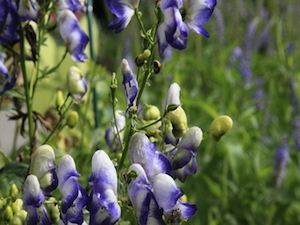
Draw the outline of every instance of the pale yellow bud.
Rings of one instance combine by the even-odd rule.
[[[62,91],[60,89],[57,93],[56,100],[56,107],[59,108],[63,106],[65,99],[64,101],[64,96]]]
[[[18,194],[18,188],[14,182],[11,186],[10,191],[10,196],[12,197],[16,197]]]
[[[87,91],[87,83],[81,71],[77,67],[73,66],[71,66],[67,74],[67,87],[70,94],[77,104],[78,103],[79,103]]]
[[[4,216],[4,220],[7,222],[11,221],[13,217],[13,211],[10,205],[8,205],[5,210],[3,216]]]
[[[143,116],[143,119],[147,121],[154,120],[156,120],[160,118],[160,111],[157,106],[151,105],[145,105],[143,108],[142,112]]]
[[[79,118],[79,116],[77,112],[78,111],[72,111],[68,113],[66,120],[66,124],[67,124],[69,128],[74,128],[78,122]]]
[[[14,214],[19,212],[22,208],[23,204],[23,200],[18,198],[19,199],[15,199],[17,200],[11,204],[12,209]]]
[[[208,132],[215,141],[219,141],[221,137],[229,131],[232,127],[233,123],[232,119],[228,116],[227,115],[224,115],[220,116],[213,121],[210,126]]]
[[[172,124],[173,128],[172,132],[175,137],[178,138],[182,137],[186,132],[188,128],[187,118],[186,114],[184,110],[180,105],[176,110],[171,111],[167,113],[166,117],[169,119]]]
[[[135,60],[136,66],[140,67],[141,66],[143,65],[150,56],[151,55],[151,51],[149,49],[145,49],[147,50],[144,50],[144,52],[138,56]]]

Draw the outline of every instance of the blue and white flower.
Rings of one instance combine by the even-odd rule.
[[[15,79],[11,76],[10,76],[6,67],[4,64],[4,60],[2,55],[0,52],[0,95],[14,87]]]
[[[197,170],[197,163],[196,159],[197,153],[197,149],[201,143],[201,142],[203,138],[203,134],[201,129],[195,126],[190,128],[189,128],[183,137],[181,138],[177,148],[176,153],[172,161],[172,174],[174,178],[178,178],[181,182],[184,182],[188,174],[195,174]]]
[[[85,5],[81,3],[84,1],[76,0],[58,0],[56,4],[58,12],[59,11],[67,9],[72,10],[70,11],[75,12],[77,10],[82,10],[84,6]]]
[[[179,188],[178,188],[173,178],[166,174],[158,174],[155,178],[153,182],[153,193],[158,204],[163,210],[163,213],[167,222],[171,224],[180,224],[180,220],[185,220],[191,217],[196,213],[197,209],[195,205],[188,203],[184,203],[178,199],[185,193]]]
[[[18,5],[18,14],[20,18],[21,21],[25,21],[30,20],[36,21],[38,19],[39,13],[38,7],[35,0],[19,0]]]
[[[120,219],[121,213],[121,209],[118,203],[117,196],[117,175],[116,170],[112,162],[107,154],[104,150],[99,150],[94,153],[92,160],[92,174],[89,179],[89,182],[93,185],[92,190],[89,197],[89,201],[87,205],[87,208],[90,213],[90,225],[103,224],[112,225],[116,223]]]
[[[18,27],[19,29],[19,17],[17,11],[17,9],[13,1],[9,0],[3,0],[1,1],[0,20],[0,44],[6,44],[7,42],[19,40]]]
[[[60,210],[60,218],[62,223],[67,225],[71,223],[80,225],[84,223],[83,208],[86,204],[88,196],[85,191],[78,182],[78,177],[79,179],[80,175],[76,170],[76,166],[73,158],[69,155],[64,155],[61,159],[58,165],[57,176],[58,174],[58,187],[62,196],[62,202]]]
[[[71,66],[68,71],[67,76],[67,88],[69,93],[76,103],[80,102],[86,93],[87,91],[87,83],[80,69],[74,66]]]
[[[147,178],[152,182],[157,174],[164,173],[170,174],[171,170],[171,165],[169,159],[162,153],[156,149],[155,143],[152,143],[146,135],[142,133],[136,132],[131,138],[129,143],[128,150],[129,156],[132,164],[137,163],[141,165],[144,169],[147,175]]]
[[[128,169],[129,173],[132,171],[136,172],[137,177],[130,179],[127,188],[129,197],[137,216],[140,225],[154,224],[161,225],[165,224],[162,218],[163,213],[162,209],[158,205],[156,201],[152,192],[152,186],[148,179],[146,174],[143,168],[140,164],[132,164]]]
[[[49,145],[43,145],[39,147],[35,150],[35,151],[31,156],[31,162],[30,166],[29,173],[34,175],[38,178],[40,185],[40,186],[43,191],[45,195],[50,195],[51,192],[57,187],[58,183],[58,181],[57,176],[55,171],[56,167],[55,160],[55,156],[53,148]]]
[[[70,53],[73,60],[77,62],[82,62],[86,60],[87,56],[84,52],[85,49],[89,40],[88,36],[85,33],[80,27],[79,21],[71,10],[65,9],[66,10],[59,11],[57,17],[57,19],[61,36],[64,41],[67,45]]]
[[[24,208],[27,212],[26,224],[47,225],[52,225],[52,223],[48,216],[47,212],[43,204],[45,199],[44,195],[41,189],[40,190],[40,185],[38,179],[35,175],[28,175],[24,183],[23,191],[24,193],[24,198],[23,196],[24,201],[23,206]]]
[[[127,105],[127,109],[128,109],[135,104],[138,92],[138,83],[131,69],[127,60],[125,59],[123,59],[121,63],[121,70],[123,79],[122,84],[123,90],[125,97]]]
[[[115,33],[120,32],[127,27],[131,19],[135,12],[135,9],[138,8],[139,2],[139,0],[106,0],[106,3],[110,11],[116,16],[114,20],[108,24],[108,28],[110,29],[114,29]]]
[[[161,0],[161,9],[164,16],[164,21],[159,27],[157,31],[157,35],[160,54],[162,54],[167,46],[170,45],[175,48],[180,49],[185,49],[187,45],[188,31],[190,29],[197,34],[201,34],[206,37],[209,37],[209,33],[204,29],[203,25],[208,21],[212,14],[216,5],[216,0]]]

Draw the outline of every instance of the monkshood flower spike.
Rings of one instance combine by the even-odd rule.
[[[156,148],[156,144],[151,142],[145,134],[137,132],[131,137],[128,148],[129,156],[132,163],[137,163],[141,165],[144,169],[147,175],[147,178],[152,182],[157,174],[161,173],[165,173],[170,174],[171,170],[171,164],[169,160],[163,153],[159,152]]]
[[[57,19],[61,36],[64,41],[67,45],[70,53],[73,60],[77,62],[82,62],[86,60],[88,56],[84,53],[85,47],[86,47],[89,40],[88,36],[85,33],[80,27],[80,26],[79,22],[74,14],[71,10],[65,9],[66,10],[59,11],[57,17]]]
[[[138,92],[138,83],[135,77],[134,76],[132,71],[127,60],[125,59],[123,59],[121,63],[121,69],[123,81],[122,82],[123,91],[124,93],[127,105],[127,111],[131,106],[135,105],[136,100]]]
[[[0,44],[6,44],[7,42],[14,41],[18,40],[19,38],[18,30],[19,26],[19,17],[17,11],[17,9],[12,0],[2,0],[1,2],[0,19]]]
[[[152,192],[152,187],[143,168],[140,164],[135,164],[131,165],[128,169],[128,173],[131,173],[133,170],[138,176],[130,179],[127,187],[128,194],[131,202],[134,208],[140,225],[154,224],[159,225],[166,225],[162,219],[163,211],[158,205],[156,201]]]
[[[171,224],[181,224],[180,222],[187,219],[193,217],[197,210],[197,208],[195,205],[188,203],[184,203],[178,199],[185,193],[179,188],[178,188],[175,182],[172,177],[166,174],[161,173],[156,176],[153,182],[153,193],[158,204],[163,210],[163,213],[167,222]]]
[[[116,16],[114,20],[108,24],[108,29],[113,29],[116,33],[120,32],[126,28],[135,12],[135,9],[138,8],[139,2],[139,0],[106,0],[106,3],[110,11]]]
[[[0,52],[0,95],[9,90],[12,88],[13,88],[15,81],[13,77],[9,75],[8,71],[5,65],[4,64],[4,60],[2,55]]]
[[[80,225],[84,223],[83,211],[82,210],[86,204],[88,196],[84,190],[77,181],[80,176],[80,174],[76,171],[76,167],[75,163],[73,159],[70,155],[66,155],[61,158],[59,163],[57,172],[58,178],[58,185],[60,192],[62,195],[62,202],[60,210],[60,218],[62,223],[66,225],[71,223]]]
[[[87,208],[90,213],[90,225],[104,224],[108,225],[112,225],[116,223],[120,219],[121,215],[121,209],[118,203],[117,198],[117,175],[116,170],[112,162],[106,152],[102,150],[97,150],[94,154],[92,158],[92,174],[89,179],[90,184],[92,184],[92,190],[89,197]]]
[[[19,0],[18,5],[18,14],[20,18],[21,21],[25,21],[30,20],[36,21],[37,20],[39,15],[39,11],[36,3],[35,0]]]
[[[28,175],[25,181],[23,189],[24,193],[24,201],[23,206],[24,208],[27,212],[26,224],[47,225],[52,225],[52,223],[48,216],[47,212],[43,204],[45,199],[41,189],[40,190],[40,185],[38,179],[35,175]]]
[[[38,147],[32,155],[31,158],[31,162],[29,172],[29,174],[33,174],[38,178],[40,185],[40,186],[43,191],[45,195],[50,195],[51,192],[57,187],[58,183],[58,181],[57,176],[55,171],[56,167],[55,160],[55,156],[54,151],[52,147],[48,145],[43,145],[39,147]]]

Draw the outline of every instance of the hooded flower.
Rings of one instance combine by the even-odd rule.
[[[115,125],[107,129],[105,133],[105,139],[107,144],[111,149],[114,152],[118,151],[121,147],[121,142],[123,138],[124,134],[124,129],[126,121],[125,117],[120,110],[117,110],[115,113],[115,119],[116,117]],[[119,135],[118,133],[119,131]]]
[[[59,10],[57,19],[61,36],[64,41],[67,45],[70,53],[73,60],[77,62],[82,62],[86,60],[87,59],[87,55],[85,55],[84,50],[89,40],[89,38],[88,37],[80,27],[79,22],[74,14],[71,10],[66,9],[61,11],[60,12]]]
[[[11,77],[8,73],[8,71],[5,65],[4,64],[4,60],[1,54],[0,52],[0,95],[14,87],[14,82],[15,82],[13,77]]]
[[[197,170],[197,160],[196,162],[197,149],[201,142],[203,138],[203,134],[201,129],[195,126],[188,129],[184,136],[181,139],[178,145],[175,156],[172,161],[172,174],[174,178],[178,178],[181,182],[184,182],[188,174],[195,174]]]
[[[128,148],[130,160],[131,160],[131,163],[137,163],[141,165],[144,169],[146,173],[149,180],[152,181],[157,174],[161,173],[165,173],[170,174],[171,169],[171,165],[169,160],[163,153],[159,152],[156,148],[155,143],[152,143],[145,134],[141,133],[136,133],[131,137]]]
[[[78,0],[58,0],[56,4],[57,4],[57,10],[59,11],[67,9],[71,10],[73,12],[77,10],[79,10],[83,9],[83,6],[82,1]]]
[[[138,92],[138,83],[136,79],[133,74],[128,62],[126,59],[123,59],[121,63],[121,70],[123,79],[122,84],[123,90],[125,97],[127,105],[127,109],[128,109],[135,104],[136,99]]]
[[[106,0],[106,3],[110,11],[116,16],[114,20],[108,24],[108,28],[110,29],[114,29],[116,33],[121,31],[126,28],[135,12],[135,9],[138,8],[139,2],[139,0]]]
[[[191,217],[196,213],[197,209],[195,205],[188,203],[183,203],[178,199],[183,195],[183,191],[179,188],[177,186],[173,178],[166,174],[158,174],[155,178],[153,182],[153,193],[158,204],[163,210],[163,213],[165,217],[167,222],[173,224],[180,224],[180,220],[185,220]]]
[[[1,0],[0,17],[0,44],[5,44],[10,41],[14,41],[19,39],[18,29],[19,25],[19,18],[17,12],[16,6],[15,6],[13,1],[9,0]]]
[[[146,174],[143,168],[140,164],[132,164],[128,170],[130,174],[133,170],[138,176],[130,179],[127,186],[128,194],[133,206],[137,216],[140,225],[154,224],[161,225],[165,224],[162,219],[162,210],[158,206],[153,194],[151,190],[152,186],[147,178]]]
[[[160,54],[162,54],[169,43],[173,47],[179,49],[185,49],[187,45],[188,31],[189,27],[194,33],[201,34],[206,37],[209,37],[209,33],[204,29],[203,25],[208,21],[212,14],[216,5],[216,0],[161,0],[161,10],[164,15],[164,19],[163,23],[159,27],[157,33]]]
[[[68,71],[67,76],[67,86],[69,94],[70,94],[75,101],[76,103],[80,102],[86,93],[87,91],[87,83],[84,77],[82,72],[77,67],[73,66],[71,66]]]
[[[82,208],[86,205],[87,199],[87,194],[77,181],[80,176],[80,174],[76,171],[76,167],[75,163],[73,159],[70,155],[66,155],[61,158],[58,167],[58,173],[57,171],[58,179],[58,185],[60,192],[62,195],[62,202],[60,210],[61,212],[60,217],[62,222],[66,225],[70,223],[75,224],[80,224],[80,225],[84,223],[83,213]]]
[[[47,214],[47,212],[43,204],[45,199],[38,180],[36,176],[34,175],[28,175],[25,181],[23,189],[24,193],[24,201],[23,206],[24,208],[27,212],[26,224],[47,225],[52,225],[52,223],[49,218]]]
[[[39,15],[39,11],[37,6],[35,0],[19,0],[18,5],[18,14],[19,16],[21,21],[25,21],[30,20],[36,21]]]
[[[108,155],[103,150],[99,150],[94,153],[92,160],[92,174],[89,179],[89,182],[93,185],[89,200],[87,207],[90,213],[90,225],[103,224],[112,225],[116,223],[120,219],[121,213],[121,209],[117,201],[117,174],[114,166]]]
[[[39,181],[41,188],[43,191],[45,195],[50,195],[51,192],[57,187],[58,183],[58,181],[57,176],[55,170],[56,168],[54,151],[52,147],[48,145],[43,145],[39,147],[38,147],[32,155],[31,158],[31,163],[29,173],[35,175]]]

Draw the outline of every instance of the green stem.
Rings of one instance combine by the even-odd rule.
[[[126,155],[127,155],[129,143],[130,139],[134,132],[133,133],[133,128],[131,124],[131,120],[130,123],[130,124],[131,125],[127,126],[126,130],[127,132],[125,134],[125,139],[126,141],[125,146],[122,152],[122,156],[118,166],[118,172],[120,172],[124,164]]]
[[[90,46],[89,44],[90,50],[91,59],[94,63],[96,61],[94,52],[93,43],[92,23],[93,2],[92,0],[88,0],[88,7],[87,11],[88,21],[88,30],[90,41]],[[94,113],[95,127],[98,128],[99,128],[100,122],[98,110],[98,96],[96,88],[96,87],[94,84],[93,91],[93,107]],[[93,64],[93,75],[94,73],[94,68],[95,66]]]
[[[29,81],[27,75],[25,60],[25,51],[24,36],[24,32],[21,22],[20,24],[20,53],[21,51],[20,57],[20,61],[23,75],[24,83],[25,96],[27,109],[28,124],[29,130],[29,138],[30,148],[31,150],[34,146],[33,147],[34,141],[34,128],[33,124],[32,107],[32,99],[30,96],[30,86]]]
[[[72,105],[73,103],[73,101],[71,101],[64,112],[59,111],[62,110],[67,101],[70,96],[71,95],[68,95],[65,101],[60,109],[58,110],[60,115],[60,119],[59,120],[53,129],[50,134],[46,139],[43,144],[47,144],[47,142],[49,142],[52,137],[56,132],[57,130],[60,131],[61,129],[61,123],[63,120],[66,113]]]

